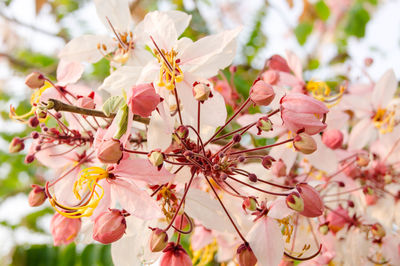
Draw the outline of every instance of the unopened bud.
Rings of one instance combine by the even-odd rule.
[[[203,83],[197,83],[193,88],[193,94],[195,99],[202,102],[207,100],[209,98],[211,91],[210,87],[207,84]]]
[[[32,189],[29,194],[28,199],[29,204],[31,207],[35,207],[39,206],[43,204],[47,197],[46,193],[44,188],[38,185],[34,184],[30,187],[32,187]]]
[[[371,232],[374,236],[375,238],[379,238],[379,239],[385,236],[386,234],[386,232],[382,225],[380,223],[376,223],[371,226]]]
[[[24,149],[25,145],[24,146],[24,141],[20,138],[18,137],[14,137],[11,142],[9,146],[9,152],[12,153],[16,153]]]
[[[261,131],[263,131],[267,132],[272,130],[273,129],[273,125],[271,121],[270,121],[268,117],[261,117],[257,122],[256,126],[258,130],[258,133],[256,134],[260,135],[261,133]]]
[[[93,229],[93,239],[100,242],[104,244],[109,244],[118,240],[122,237],[125,232],[126,228],[126,223],[125,216],[129,216],[125,211],[121,211],[117,209],[110,209],[102,213],[95,219]]]
[[[250,99],[257,105],[266,106],[270,104],[273,100],[275,96],[275,93],[273,87],[264,81],[262,80],[257,80],[253,85],[250,90]]]
[[[37,117],[35,116],[31,117],[30,117],[28,121],[28,124],[31,128],[35,128],[39,125],[39,121]]]
[[[317,217],[322,215],[324,211],[324,204],[320,196],[319,192],[309,185],[305,183],[301,183],[296,185],[296,188],[304,202],[304,210],[299,213],[307,217]]]
[[[305,133],[300,133],[294,138],[293,143],[294,146],[296,150],[301,152],[305,154],[310,154],[316,151],[317,149],[317,145],[314,139],[309,135]]]
[[[158,228],[153,228],[152,231],[150,238],[149,245],[150,243],[150,250],[153,252],[159,252],[161,251],[167,246],[168,242],[168,237],[167,233],[163,230]]]
[[[321,224],[319,227],[319,231],[322,235],[326,235],[329,231],[329,227],[327,223],[323,223],[325,224]]]
[[[291,192],[286,198],[286,203],[288,207],[298,212],[302,212],[304,209],[304,204],[303,200],[298,192]]]
[[[248,197],[243,201],[242,206],[243,210],[256,211],[257,207],[257,200],[253,197]]]
[[[179,138],[184,140],[185,139],[188,137],[189,132],[187,127],[182,125],[180,126],[176,129],[176,133],[179,137]]]
[[[25,84],[32,89],[36,89],[42,87],[44,84],[45,83],[44,78],[42,74],[38,72],[33,72],[27,76],[25,80]]]
[[[254,254],[252,250],[248,244],[241,244],[237,250],[237,257],[239,265],[240,266],[252,266],[256,265],[257,261],[257,259]]]
[[[30,154],[26,155],[24,162],[27,164],[29,164],[33,162],[35,158],[33,154]]]
[[[370,160],[367,154],[361,154],[357,156],[357,158],[356,162],[358,166],[363,167],[367,166],[369,164]]]
[[[160,167],[163,163],[164,159],[164,157],[161,151],[159,150],[155,150],[148,154],[149,161],[156,167]]]
[[[331,129],[329,130],[325,130],[323,133],[322,137],[322,141],[328,148],[333,149],[333,150],[341,147],[343,142],[343,133],[339,130],[335,129]]]
[[[281,177],[286,176],[286,170],[287,172],[286,166],[282,159],[279,159],[277,162],[273,163],[272,168],[272,173],[277,177]]]
[[[101,143],[97,149],[97,158],[103,163],[107,163],[109,164],[114,163],[118,163],[121,159],[123,155],[121,144],[119,140],[114,139],[110,139],[102,142]]]

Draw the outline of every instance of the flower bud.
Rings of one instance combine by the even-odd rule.
[[[337,208],[333,211],[329,212],[326,219],[329,223],[329,228],[332,232],[336,233],[342,229],[346,224],[351,219],[348,214],[348,211],[339,206],[338,208]]]
[[[203,83],[197,83],[193,88],[193,94],[195,99],[202,102],[206,100],[210,97],[211,90],[209,86],[207,84]]]
[[[242,207],[245,211],[247,210],[252,211],[256,211],[257,207],[257,200],[253,197],[247,197],[244,201],[243,200]]]
[[[164,253],[162,257],[160,262],[160,266],[191,266],[193,265],[191,260],[188,254],[187,253],[180,244],[176,244],[173,242],[171,242],[167,244],[167,246],[163,251]]]
[[[187,138],[189,133],[188,128],[185,126],[182,125],[180,126],[176,129],[176,133],[179,137],[179,138],[183,140]]]
[[[374,237],[379,239],[384,237],[386,234],[384,227],[379,223],[376,223],[371,226],[371,233],[372,233]]]
[[[359,154],[357,157],[357,158],[356,162],[358,166],[363,167],[367,166],[369,164],[370,160],[367,154]]]
[[[136,86],[132,88],[132,96],[129,101],[130,106],[133,113],[141,116],[146,117],[150,116],[152,112],[156,109],[157,105],[161,102],[161,98],[156,92],[152,83],[145,84],[141,84]]]
[[[296,185],[296,188],[304,202],[304,209],[300,214],[307,217],[317,217],[323,214],[324,208],[324,204],[321,198],[319,193],[312,187],[309,185],[305,183],[301,183]]]
[[[331,129],[323,132],[322,139],[322,141],[328,148],[333,149],[333,150],[341,147],[343,142],[343,133],[339,130],[335,129]]]
[[[60,244],[66,245],[72,242],[76,237],[80,230],[81,226],[81,220],[79,219],[73,219],[65,217],[58,213],[55,213],[51,220],[50,227],[51,234],[53,235],[54,245],[57,246],[62,245]]]
[[[268,156],[264,156],[262,160],[262,164],[264,168],[269,169],[270,169],[272,165],[272,161],[273,162],[276,160],[272,157],[267,155]]]
[[[28,124],[31,128],[35,128],[39,125],[39,121],[37,117],[35,116],[33,116],[28,119]]]
[[[262,75],[262,79],[267,83],[273,85],[277,84],[277,81],[278,83],[280,77],[277,71],[273,70],[266,70]]]
[[[254,254],[252,250],[248,244],[241,244],[237,250],[237,257],[239,266],[252,266],[256,265],[257,261],[257,259]]]
[[[128,214],[124,211],[121,211],[117,209],[111,209],[102,213],[96,218],[94,222],[93,233],[93,239],[104,244],[109,244],[118,240],[122,237],[125,232],[126,228],[126,222],[125,217]]]
[[[25,84],[32,89],[36,89],[41,87],[43,86],[45,82],[44,78],[42,74],[38,72],[33,72],[27,76],[25,80]]]
[[[291,192],[286,198],[286,203],[288,207],[298,212],[302,212],[304,209],[304,204],[303,200],[298,192]]]
[[[322,235],[326,235],[329,231],[329,227],[327,223],[323,223],[325,224],[321,224],[319,227],[319,231]]]
[[[286,166],[282,159],[279,159],[277,162],[273,163],[272,168],[272,173],[277,177],[281,177],[286,176],[286,170],[287,172]]]
[[[119,140],[114,139],[110,139],[100,143],[97,149],[97,157],[102,163],[106,163],[110,164],[114,163],[118,163],[121,159],[123,155],[121,144]]]
[[[261,80],[257,80],[253,85],[250,90],[250,99],[257,105],[266,106],[270,104],[273,100],[275,96],[275,93],[272,86],[268,84],[265,81]]]
[[[296,136],[293,141],[293,144],[296,150],[301,152],[305,154],[310,154],[316,151],[317,149],[317,145],[314,139],[309,135],[305,133],[301,133],[297,135]]]
[[[94,109],[96,105],[94,101],[91,97],[81,97],[77,100],[76,105],[79,107],[89,109]]]
[[[270,57],[266,63],[266,67],[269,69],[285,72],[290,73],[291,71],[289,66],[287,63],[287,62],[282,56],[278,55],[274,55]]]
[[[35,158],[36,157],[32,154],[27,154],[24,160],[25,164],[29,164],[33,162]]]
[[[159,252],[161,251],[167,246],[168,242],[168,237],[167,233],[163,230],[158,228],[153,228],[155,229],[151,229],[152,231],[150,238],[150,243],[149,241],[150,246],[150,250],[153,252]]]
[[[12,153],[16,153],[24,149],[25,145],[24,146],[24,141],[20,138],[18,137],[14,137],[11,142],[9,146],[9,152]]]
[[[261,134],[261,131],[263,131],[267,132],[273,130],[273,125],[271,121],[269,120],[268,116],[266,116],[261,118],[260,118],[257,122],[256,126],[258,130],[257,136]]]
[[[149,161],[156,167],[161,167],[163,163],[164,159],[164,157],[161,151],[159,150],[155,150],[151,152],[148,155]]]
[[[39,206],[43,204],[47,197],[46,193],[44,188],[38,185],[34,184],[30,186],[32,187],[32,189],[29,194],[28,198],[28,202],[31,207],[35,207]]]

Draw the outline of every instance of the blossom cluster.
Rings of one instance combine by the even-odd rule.
[[[191,16],[179,11],[151,12],[132,30],[127,1],[108,1],[96,0],[97,13],[109,32],[109,36],[83,35],[71,41],[60,51],[56,82],[36,71],[26,78],[26,85],[33,90],[30,112],[20,115],[11,107],[9,116],[39,130],[23,138],[14,138],[10,145],[10,152],[19,152],[29,143],[26,163],[37,161],[52,170],[52,176],[43,184],[34,184],[28,198],[30,206],[40,206],[47,200],[55,210],[50,229],[56,246],[74,241],[82,243],[98,242],[112,245],[112,254],[115,265],[132,265],[151,264],[160,258],[161,265],[205,265],[212,261],[243,265],[291,265],[298,260],[303,265],[327,265],[396,264],[400,259],[400,239],[397,234],[400,217],[394,211],[400,198],[398,171],[400,134],[396,76],[391,69],[386,71],[379,81],[366,84],[348,82],[337,88],[332,88],[324,81],[304,80],[301,60],[289,50],[284,57],[277,55],[270,57],[250,88],[248,98],[242,100],[232,81],[237,69],[232,65],[239,28],[204,37],[196,41],[181,36],[190,23]],[[84,63],[94,63],[104,58],[110,62],[111,73],[98,88],[92,89],[79,82],[84,70]],[[230,81],[221,71],[229,66]],[[266,143],[261,145],[249,140],[266,139]],[[255,106],[259,112],[249,112],[250,106]],[[233,111],[228,117],[227,104]],[[184,248],[183,237],[190,244]]]

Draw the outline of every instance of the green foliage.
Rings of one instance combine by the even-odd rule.
[[[325,21],[329,18],[330,14],[330,10],[328,6],[326,5],[325,1],[321,0],[315,4],[315,10],[317,14],[320,18],[321,19]]]
[[[56,247],[49,245],[17,246],[12,257],[12,265],[19,266],[51,266],[55,265],[60,266],[103,266],[113,265],[110,253],[110,245],[96,245],[94,244],[88,245],[80,252],[73,243],[63,247]]]
[[[309,22],[300,22],[294,30],[295,35],[299,44],[302,45],[304,45],[307,40],[308,36],[312,33],[313,28],[313,24]]]
[[[99,80],[102,81],[108,76],[110,75],[110,62],[104,58],[99,61],[93,64],[92,63],[93,68],[92,72],[90,74],[91,77],[94,77]]]
[[[365,33],[366,26],[369,20],[370,20],[370,16],[368,12],[363,6],[362,4],[358,3],[353,6],[349,12],[348,16],[348,20],[345,29],[345,31],[348,35],[357,37],[359,38],[364,37]]]

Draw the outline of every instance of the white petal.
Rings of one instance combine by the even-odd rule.
[[[198,189],[191,188],[188,193],[186,197],[185,206],[185,210],[189,216],[201,222],[203,226],[209,229],[214,230],[221,232],[236,233],[234,228],[225,214],[217,199],[213,198],[207,193]]]
[[[129,29],[131,18],[129,6],[129,0],[94,0],[98,17],[108,30],[112,31],[112,30],[106,18],[108,18],[113,26],[117,32],[125,32]]]
[[[195,42],[184,50],[179,57],[181,61],[181,64],[185,70],[193,73],[204,78],[209,78],[217,74],[219,70],[224,68],[231,64],[235,56],[236,48],[236,38],[241,30],[241,26],[233,30],[225,31],[221,33],[205,37]]]
[[[273,218],[267,217],[263,217],[257,221],[250,231],[246,236],[246,239],[249,243],[251,248],[257,259],[257,265],[262,266],[274,266],[279,265],[283,255],[284,251],[284,243],[283,239],[278,223]]]
[[[360,149],[367,145],[370,141],[376,138],[377,133],[372,122],[369,118],[365,118],[359,122],[353,127],[351,132],[349,138],[348,146],[350,150],[354,149],[355,150]]]
[[[176,29],[177,35],[178,36],[180,36],[185,30],[188,26],[192,17],[192,16],[187,14],[184,12],[174,10],[170,10],[165,12],[170,18],[174,23]]]
[[[116,43],[112,38],[107,36],[87,35],[82,35],[82,36],[75,38],[66,44],[66,45],[60,52],[58,56],[62,59],[69,61],[85,62],[94,63],[101,59],[103,56],[97,48],[98,44],[105,45],[107,49],[104,53],[105,55],[112,50]]]
[[[279,198],[273,201],[271,205],[270,211],[268,212],[268,216],[275,219],[282,219],[294,213],[294,210],[290,209],[287,205],[286,202],[286,198],[280,197]]]
[[[290,68],[298,79],[301,80],[303,80],[302,75],[302,64],[300,60],[296,54],[289,50],[286,50],[286,52],[287,62]]]
[[[162,111],[163,117],[156,111],[154,111],[150,119],[150,122],[148,127],[147,136],[147,143],[149,150],[160,149],[163,151],[169,147],[172,141],[172,128],[174,124],[173,120],[168,113]],[[163,108],[158,109],[163,111]]]
[[[387,70],[376,84],[373,91],[371,98],[371,102],[373,103],[375,109],[381,108],[385,108],[389,103],[389,102],[393,97],[397,88],[397,82],[396,77],[393,70],[389,69],[390,70]]]
[[[104,90],[108,92],[113,96],[118,95],[123,95],[123,91],[128,92],[136,83],[141,73],[141,67],[123,66],[112,73],[105,79],[103,83],[99,88],[100,90]]]
[[[329,174],[330,173],[332,173],[336,171],[338,166],[338,160],[337,160],[335,152],[327,147],[322,143],[321,137],[320,135],[316,135],[312,137],[316,141],[317,145],[317,150],[313,153],[309,155],[304,155],[304,156],[309,162],[312,165],[316,168],[320,170],[324,171]]]
[[[83,65],[79,62],[60,60],[60,61],[57,68],[57,84],[61,86],[64,86],[71,83],[74,83],[79,80],[84,70],[84,69]]]

